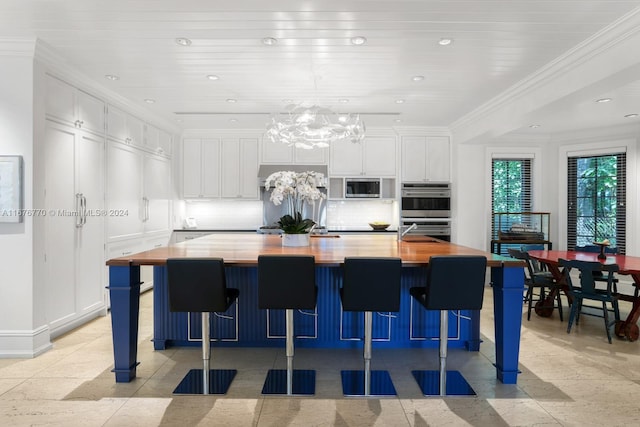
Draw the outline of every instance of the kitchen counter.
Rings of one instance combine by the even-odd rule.
[[[170,312],[168,306],[166,268],[167,257],[220,257],[225,260],[227,285],[240,290],[240,298],[224,315],[214,316],[211,330],[213,345],[241,347],[264,346],[282,346],[285,322],[282,310],[258,310],[257,305],[257,257],[262,254],[310,254],[315,256],[317,267],[318,300],[316,313],[299,312],[295,321],[298,347],[360,348],[361,313],[343,312],[340,307],[339,289],[342,279],[341,263],[347,256],[398,257],[402,258],[403,270],[400,311],[390,316],[384,312],[374,317],[374,337],[377,348],[438,347],[439,313],[425,310],[411,302],[409,287],[424,286],[429,257],[439,255],[482,255],[487,257],[493,287],[497,378],[506,383],[515,383],[518,370],[518,353],[522,312],[523,274],[521,261],[441,241],[421,242],[397,241],[396,233],[354,233],[340,234],[339,238],[313,238],[309,247],[282,247],[281,236],[252,233],[225,234],[220,233],[108,261],[116,382],[129,382],[136,376],[138,331],[139,273],[141,265],[154,265],[154,349],[161,350],[173,345],[198,345],[193,337],[198,336],[200,315]],[[450,314],[449,347],[479,351],[480,341],[478,310]]]

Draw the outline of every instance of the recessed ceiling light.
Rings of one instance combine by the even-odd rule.
[[[148,98],[143,100],[145,101],[143,102],[150,104],[154,104],[156,101],[154,99]]]
[[[541,126],[538,124],[533,124],[528,126],[531,128],[538,128]]]
[[[403,121],[400,119],[394,119],[394,122],[396,123],[400,123]]]
[[[453,43],[453,39],[449,38],[441,38],[438,43],[438,44],[442,46],[446,46],[451,44]]]
[[[415,81],[415,82],[424,80],[425,77],[421,75],[417,75],[412,77],[412,80]]]
[[[288,104],[292,104],[293,102],[293,100],[291,99],[283,99],[283,103]]]
[[[627,118],[633,118],[638,117],[639,114],[637,113],[630,113],[632,114],[628,114],[623,117]]]
[[[212,75],[207,75],[207,78],[210,80],[214,80],[212,81],[219,80],[219,76],[211,74]]]
[[[406,101],[403,99],[396,99],[395,102],[397,104],[402,104]]]
[[[266,37],[262,39],[262,43],[265,45],[270,46],[276,45],[278,41],[276,38],[270,37]]]
[[[237,101],[236,99],[230,98],[225,100],[227,101],[225,102],[230,103],[236,103]]]
[[[192,42],[190,39],[186,38],[176,38],[175,41],[178,45],[185,46],[189,46],[193,43]]]
[[[119,80],[119,76],[115,75],[114,75],[109,74],[105,75],[105,78],[109,80],[114,81]]]
[[[176,122],[181,123],[184,121],[181,119],[176,119]]]
[[[367,41],[367,39],[365,37],[361,36],[355,36],[350,39],[352,45],[364,45]]]
[[[238,122],[237,121],[237,119],[233,118],[229,119],[229,122],[234,123]]]
[[[600,98],[602,99],[597,99],[596,102],[599,103],[606,103],[612,101],[612,98]]]
[[[348,103],[349,101],[349,99],[343,98],[342,98],[338,100],[341,103]]]

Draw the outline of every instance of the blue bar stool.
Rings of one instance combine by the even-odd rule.
[[[341,370],[343,392],[344,396],[393,396],[397,394],[387,370],[371,370],[372,328],[372,312],[399,312],[402,263],[400,258],[380,258],[346,257],[344,263],[344,272],[343,285],[340,291],[343,311],[364,311],[364,370]]]
[[[315,309],[317,298],[317,288],[315,280],[315,257],[311,256],[259,255],[258,260],[258,304],[260,309],[284,309],[286,318],[286,348],[287,366],[286,370],[269,369],[261,394],[310,395],[315,394],[315,370],[293,370],[294,344],[294,323],[293,319],[294,309]]]
[[[181,259],[167,259],[167,266],[169,306],[171,312],[201,312],[202,322],[202,347],[203,369],[191,369],[173,392],[175,394],[225,394],[238,371],[234,369],[210,369],[210,325],[209,320],[210,312],[226,312],[239,296],[239,290],[226,287],[226,282],[223,259],[218,258],[185,258]]]
[[[482,309],[487,259],[482,256],[434,256],[429,259],[427,273],[426,287],[414,287],[410,288],[410,294],[414,298],[428,310],[440,310],[440,328],[439,371],[428,371],[414,370],[412,373],[425,396],[472,396],[477,394],[458,371],[446,371],[446,364],[448,341],[448,322],[449,310],[478,310]]]

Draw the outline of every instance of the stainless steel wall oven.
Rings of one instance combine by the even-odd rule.
[[[403,183],[401,195],[401,217],[406,218],[451,218],[451,191],[450,184],[446,183],[431,184],[417,183]]]

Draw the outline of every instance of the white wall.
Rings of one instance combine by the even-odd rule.
[[[48,329],[45,325],[42,311],[38,304],[38,290],[34,280],[34,257],[33,253],[34,223],[32,217],[26,216],[23,222],[18,224],[0,223],[0,314],[0,347],[2,356],[33,356],[49,348],[50,344]],[[34,127],[34,42],[4,41],[0,40],[0,153],[4,155],[22,155],[24,164],[24,207],[27,210],[39,207],[33,204],[34,174]]]

